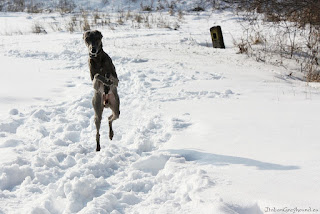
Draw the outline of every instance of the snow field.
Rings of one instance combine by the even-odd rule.
[[[181,69],[184,65],[175,54],[165,56],[166,48],[158,49],[164,45],[161,37],[158,45],[154,46],[152,40],[147,39],[158,33],[141,31],[136,33],[142,38],[137,40],[129,35],[115,35],[108,37],[111,32],[102,32],[105,36],[105,50],[112,56],[122,85],[118,88],[121,99],[121,115],[123,123],[117,121],[114,125],[115,137],[112,144],[107,143],[107,123],[102,124],[102,152],[98,153],[94,152],[95,142],[94,143],[95,128],[93,122],[93,111],[91,107],[92,90],[87,69],[87,54],[80,34],[70,35],[16,36],[18,42],[5,45],[9,50],[4,50],[6,57],[17,59],[23,58],[31,61],[29,71],[35,63],[49,62],[48,67],[63,71],[55,75],[54,80],[59,79],[61,74],[70,78],[64,78],[60,90],[55,89],[36,75],[33,84],[43,81],[35,91],[44,89],[43,97],[50,93],[50,98],[39,105],[25,111],[13,107],[6,119],[1,123],[2,149],[10,150],[10,154],[2,153],[5,165],[1,165],[1,182],[2,212],[20,212],[26,210],[31,213],[118,213],[134,211],[133,206],[143,203],[135,209],[139,212],[151,203],[156,203],[150,212],[156,211],[164,202],[174,210],[186,209],[183,204],[191,201],[190,197],[196,197],[198,191],[212,185],[210,179],[205,176],[205,172],[189,167],[172,176],[173,171],[183,167],[185,159],[166,152],[154,152],[171,137],[171,132],[182,130],[187,127],[183,119],[166,117],[159,109],[159,103],[174,100],[193,99],[199,96],[206,97],[224,96],[219,93],[207,91],[180,91],[176,96],[167,92],[163,94],[158,89],[164,89],[196,79],[219,79],[221,75],[207,73],[202,76],[199,72],[184,73]],[[145,41],[149,42],[148,46],[156,51],[154,57],[149,55],[154,51],[141,52],[142,57],[136,54],[137,50]],[[167,30],[160,33],[165,38],[170,38],[173,33]],[[114,40],[114,47],[109,48],[108,39]],[[177,58],[174,63],[168,63],[173,57]],[[44,76],[52,74],[50,70],[45,72]],[[109,112],[107,110],[104,115],[105,122]],[[131,44],[130,51],[123,48]],[[182,186],[175,193],[176,185]],[[15,93],[16,99],[19,100],[19,93]],[[181,182],[181,176],[187,177]],[[148,64],[154,60],[152,67]],[[35,98],[30,97],[30,103]],[[151,191],[153,197],[148,197]],[[67,95],[66,99],[60,96]]]
[[[51,33],[45,35],[1,36],[1,61],[6,65],[4,70],[9,70],[12,61],[17,62],[15,71],[18,75],[7,76],[3,69],[0,75],[7,78],[2,85],[1,101],[11,100],[11,104],[1,105],[3,117],[0,122],[0,213],[223,213],[258,214],[264,212],[265,207],[282,206],[317,206],[320,187],[316,180],[319,170],[318,145],[316,141],[316,118],[312,117],[317,111],[320,99],[317,88],[312,88],[301,82],[287,77],[284,69],[257,63],[241,55],[237,55],[231,44],[239,28],[234,17],[229,12],[213,14],[187,15],[180,30],[158,29],[132,29],[127,26],[114,30],[102,28],[104,49],[113,59],[120,82],[118,90],[120,97],[120,119],[114,122],[114,140],[109,142],[107,118],[111,112],[105,109],[101,130],[101,152],[95,152],[95,129],[91,101],[93,93],[87,63],[87,53],[81,34]],[[210,39],[209,28],[216,24],[222,24],[227,50],[216,50],[206,46]],[[8,88],[13,91],[11,83],[16,83],[17,91],[7,97]],[[31,77],[22,72],[30,72]]]

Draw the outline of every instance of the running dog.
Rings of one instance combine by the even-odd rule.
[[[118,82],[119,82],[116,72],[115,68],[109,55],[104,52],[102,46],[102,36],[101,32],[96,30],[92,31],[87,31],[83,34],[83,38],[88,49],[89,53],[89,58],[88,62],[90,71],[90,76],[93,83],[93,88],[95,89],[93,98],[92,103],[94,110],[94,118],[96,129],[96,151],[100,151],[100,134],[99,132],[104,108],[109,108],[112,110],[112,114],[108,117],[109,123],[109,138],[111,141],[114,135],[112,127],[112,122],[119,118],[120,113],[119,109],[120,103],[119,97],[117,91]]]

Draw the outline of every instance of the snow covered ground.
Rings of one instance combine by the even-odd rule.
[[[0,35],[0,116],[0,213],[177,213],[225,213],[229,214],[290,213],[312,213],[320,213],[320,169],[318,117],[320,104],[319,85],[315,84],[310,85],[287,75],[290,71],[274,66],[256,62],[244,55],[236,54],[237,49],[233,47],[233,39],[241,38],[242,32],[236,17],[230,12],[205,12],[198,14],[186,14],[180,28],[176,30],[162,28],[144,29],[132,29],[128,24],[112,30],[106,27],[102,28],[104,49],[113,59],[120,81],[118,89],[121,101],[121,118],[114,122],[114,140],[109,142],[107,121],[110,111],[105,111],[101,131],[101,152],[95,152],[95,129],[91,104],[93,92],[87,64],[87,52],[80,33],[73,34],[52,32],[38,35],[25,33],[37,18],[26,14],[0,14],[1,27],[6,26],[7,33]],[[212,49],[210,41],[209,27],[220,24],[225,38],[226,49]],[[24,35],[17,35],[16,31],[21,31]]]

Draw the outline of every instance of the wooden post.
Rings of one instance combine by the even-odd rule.
[[[210,27],[210,31],[212,40],[213,48],[222,48],[224,49],[225,47],[223,39],[222,31],[220,26],[215,26],[211,28]]]

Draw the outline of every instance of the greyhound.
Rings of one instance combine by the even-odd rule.
[[[84,32],[83,37],[84,40],[89,52],[89,61],[88,59],[91,80],[93,81],[94,95],[92,100],[92,104],[94,109],[94,118],[96,129],[96,151],[100,151],[100,134],[99,132],[104,108],[109,108],[112,110],[112,114],[108,117],[109,123],[109,138],[111,141],[114,135],[112,127],[112,122],[119,118],[120,113],[119,109],[120,103],[119,97],[117,92],[117,88],[119,80],[116,73],[115,68],[109,55],[104,52],[102,46],[102,33],[96,30],[94,31],[88,31]]]

